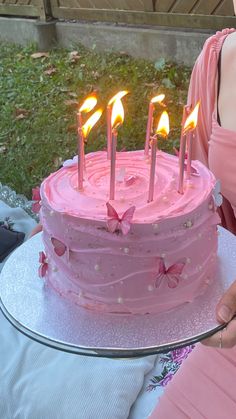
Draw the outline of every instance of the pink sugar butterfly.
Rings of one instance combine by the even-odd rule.
[[[166,280],[169,288],[176,288],[179,283],[181,275],[185,266],[186,262],[187,261],[179,261],[172,265],[168,268],[166,268],[165,263],[163,258],[159,258],[158,274],[156,278],[155,284],[156,288],[160,287],[161,283]]]
[[[65,253],[67,248],[66,245],[59,240],[57,239],[52,237],[51,240],[54,250],[55,253],[59,256],[63,256]]]
[[[106,204],[108,212],[107,213],[110,218],[107,222],[107,225],[109,232],[113,233],[116,231],[121,231],[123,235],[127,235],[130,230],[132,218],[133,218],[134,212],[136,208],[135,206],[130,207],[129,209],[125,211],[123,215],[120,218],[117,212],[108,201]]]
[[[42,251],[40,252],[39,253],[39,261],[40,265],[38,270],[38,274],[40,278],[43,278],[46,274],[48,267],[48,261],[46,256],[44,252]]]

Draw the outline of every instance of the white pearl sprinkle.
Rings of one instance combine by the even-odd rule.
[[[58,270],[58,269],[55,265],[52,270],[54,271],[52,272],[57,272]]]
[[[213,205],[211,204],[210,203],[208,207],[210,211],[211,210],[213,209]]]
[[[165,195],[162,199],[163,201],[167,201],[168,199]]]
[[[166,256],[165,252],[164,254],[163,252],[161,255],[162,258],[165,258]]]
[[[152,224],[152,226],[155,231],[159,230],[159,224],[154,224],[156,223]]]
[[[40,199],[39,204],[40,205],[42,205],[42,201]]]
[[[52,209],[50,212],[50,216],[53,216],[54,215],[54,211]]]
[[[45,258],[44,263],[48,264],[49,261],[48,258]]]
[[[190,220],[189,220],[185,222],[184,225],[185,228],[191,228],[193,226],[193,222]]]
[[[125,254],[128,254],[130,250],[129,249],[128,247],[127,247],[123,249]]]
[[[117,300],[117,301],[119,304],[123,304],[124,301],[122,297],[119,297]]]
[[[99,271],[100,269],[100,267],[97,263],[94,267],[95,271]]]
[[[148,288],[147,288],[149,292],[151,292],[155,289],[154,288],[152,285],[148,285]]]

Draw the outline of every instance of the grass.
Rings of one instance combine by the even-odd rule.
[[[0,123],[0,181],[30,198],[32,188],[39,184],[48,174],[57,169],[64,160],[76,154],[76,127],[75,123],[77,104],[90,92],[96,90],[99,98],[99,104],[105,109],[107,102],[117,91],[127,89],[131,93],[124,99],[125,117],[124,125],[119,129],[118,149],[139,149],[144,147],[148,104],[151,97],[165,92],[167,109],[170,117],[171,130],[168,140],[161,143],[159,147],[172,153],[173,146],[178,146],[183,105],[185,104],[190,72],[187,68],[168,63],[161,59],[155,63],[134,59],[125,54],[97,53],[78,45],[74,54],[65,49],[55,49],[46,56],[34,58],[35,46],[24,48],[17,46],[0,44],[0,88],[1,92],[0,103],[1,114]],[[89,136],[86,152],[102,149],[106,147],[106,126],[105,113]],[[160,106],[156,113],[160,115]]]

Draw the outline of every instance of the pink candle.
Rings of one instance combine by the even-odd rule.
[[[76,115],[77,115],[77,129],[81,129],[83,124],[82,121],[82,115],[81,111],[78,111]]]
[[[155,180],[156,162],[157,143],[157,136],[155,136],[151,138],[151,159],[150,174],[149,185],[148,202],[149,202],[153,201],[154,191]]]
[[[115,178],[116,160],[116,156],[117,138],[117,132],[114,128],[112,131],[111,151],[111,156],[110,175],[110,193],[109,198],[110,200],[114,200],[115,198]]]
[[[200,104],[200,102],[198,102],[192,112],[190,112],[185,122],[183,129],[182,129],[180,145],[179,162],[179,183],[178,192],[181,194],[185,193],[184,192],[184,168],[185,156],[186,148],[187,136],[189,137],[189,141],[192,141],[192,135],[190,135],[196,127],[197,126],[198,112]],[[188,160],[187,165],[189,173],[189,176],[191,176],[191,145],[189,144],[188,156]]]
[[[146,137],[145,146],[145,155],[147,156],[149,152],[149,144],[152,133],[153,117],[154,109],[154,105],[151,101],[149,104],[148,120],[147,123]]]
[[[102,109],[99,109],[91,116],[90,117],[82,127],[78,129],[78,190],[81,191],[83,190],[83,185],[84,165],[85,160],[84,147],[84,143],[90,132],[92,128],[97,122],[100,118],[102,114]]]
[[[164,111],[161,116],[158,125],[156,132],[156,133],[151,139],[151,159],[150,174],[149,183],[148,202],[149,202],[153,201],[154,197],[155,177],[156,169],[156,165],[157,143],[157,139],[160,137],[167,138],[169,131],[169,119],[168,115],[166,111]]]
[[[191,177],[191,172],[192,154],[192,147],[193,135],[194,135],[191,131],[187,136],[187,179],[189,180]]]
[[[183,130],[182,130],[180,142],[179,159],[179,181],[178,192],[181,194],[183,194],[184,190],[183,192],[184,173],[185,154],[186,150],[186,134],[183,133]]]
[[[83,190],[83,181],[84,163],[84,138],[82,128],[79,128],[78,131],[78,190],[81,191]]]
[[[107,109],[107,158],[110,159],[111,159],[111,150],[112,134],[111,117],[112,110],[112,106],[108,104]]]
[[[116,100],[121,100],[124,96],[128,94],[128,91],[121,91],[119,92],[109,100],[107,107],[107,158],[110,159],[111,159],[111,150],[112,144],[111,146],[112,140],[112,124],[111,119],[113,106]]]
[[[149,144],[152,133],[153,127],[153,116],[155,108],[154,104],[157,103],[161,104],[165,97],[165,95],[163,94],[161,94],[157,96],[152,98],[149,104],[148,119],[147,124],[146,137],[145,144],[145,148],[144,152],[147,157],[149,153]]]
[[[115,184],[116,180],[115,177],[116,161],[116,157],[117,135],[117,128],[123,123],[124,117],[124,109],[121,101],[120,98],[117,98],[114,103],[112,109],[111,123],[112,129],[111,155],[110,176],[110,190],[109,199],[114,201],[115,197]]]

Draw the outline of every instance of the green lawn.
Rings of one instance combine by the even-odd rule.
[[[31,198],[31,189],[51,172],[56,170],[64,160],[76,154],[77,146],[75,118],[77,106],[76,102],[80,103],[87,94],[94,90],[98,91],[99,103],[105,110],[107,100],[120,90],[128,89],[130,93],[123,101],[125,109],[125,118],[123,126],[119,129],[118,148],[134,149],[143,148],[144,144],[149,100],[161,92],[166,94],[166,103],[170,118],[171,130],[168,140],[161,143],[159,147],[172,153],[173,147],[178,145],[183,104],[185,104],[190,72],[188,68],[166,63],[161,59],[154,63],[134,59],[124,54],[98,54],[94,51],[87,50],[80,46],[75,47],[77,53],[73,55],[68,49],[55,49],[46,56],[34,58],[35,46],[26,48],[0,44],[0,107],[1,111],[0,128],[0,182]],[[88,138],[87,152],[104,148],[106,144],[106,126],[105,113]],[[160,106],[156,113],[157,117],[161,110]]]

